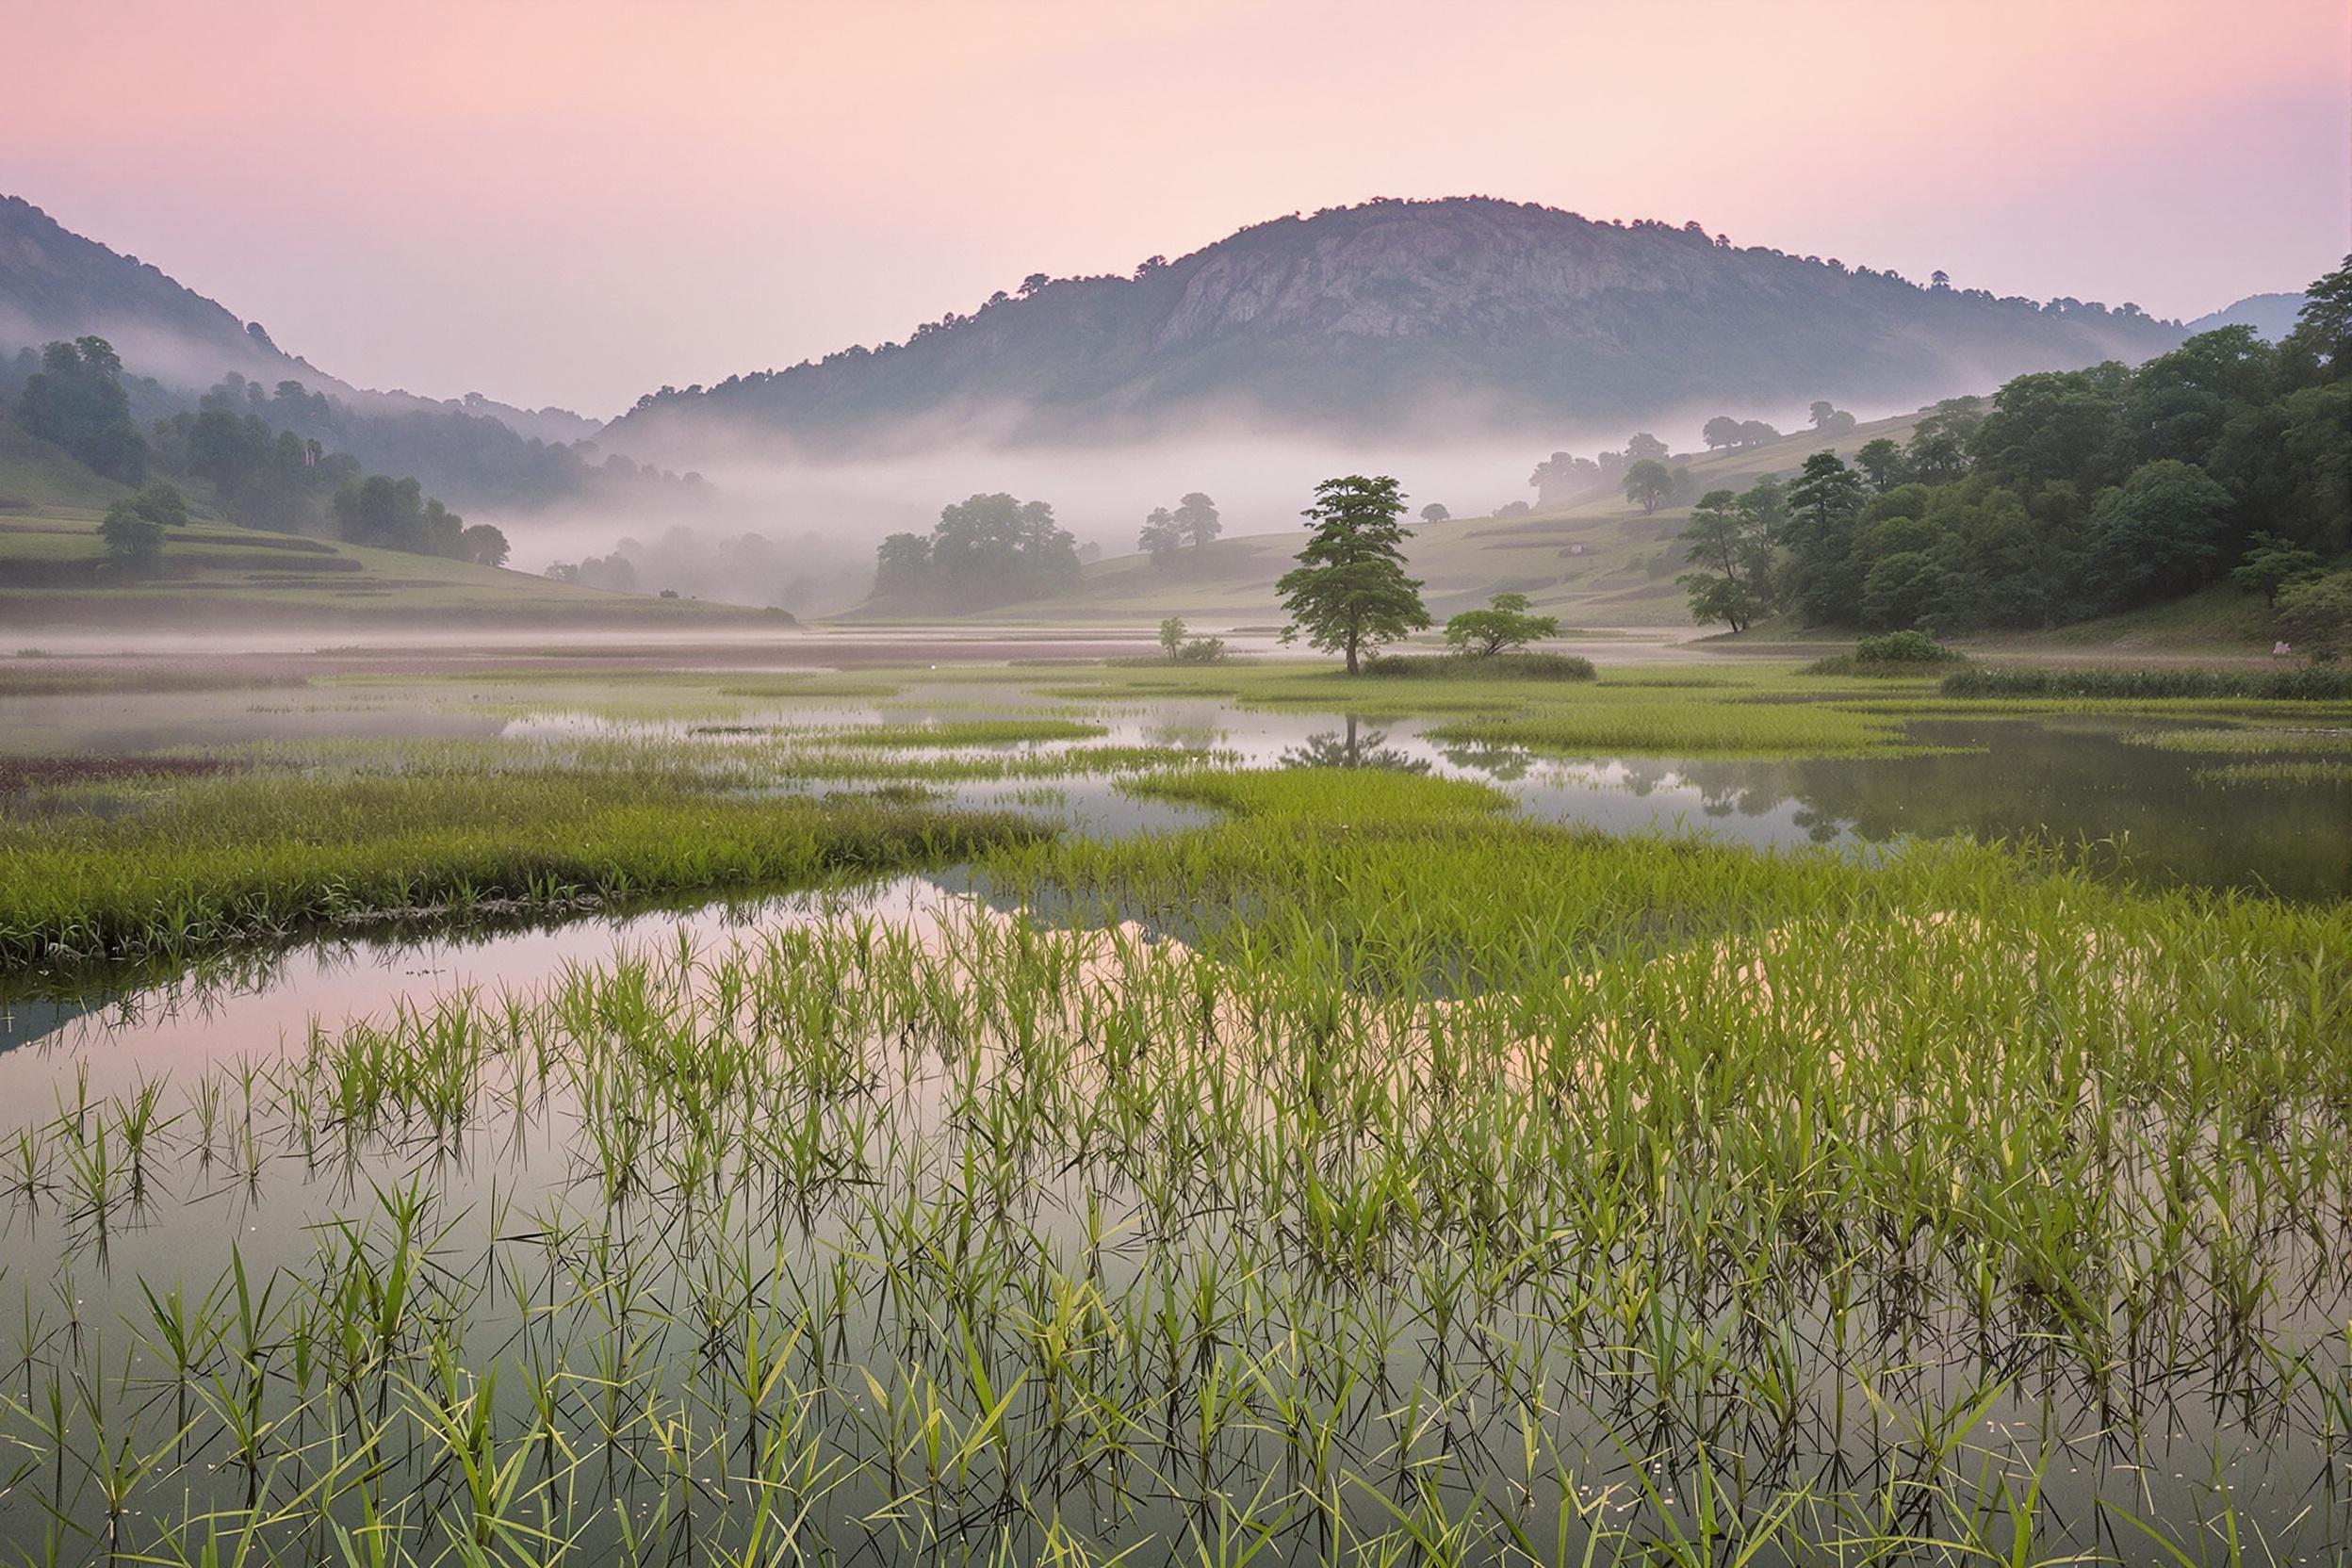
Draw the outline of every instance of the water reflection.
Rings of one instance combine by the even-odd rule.
[[[1345,715],[1343,729],[1311,734],[1300,743],[1283,750],[1280,763],[1286,767],[1313,767],[1380,770],[1427,775],[1433,765],[1428,759],[1416,757],[1405,749],[1388,744],[1386,730],[1361,727],[1357,715]]]

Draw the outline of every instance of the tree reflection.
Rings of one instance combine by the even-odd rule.
[[[1416,774],[1428,774],[1431,764],[1386,744],[1386,731],[1376,728],[1361,727],[1358,718],[1351,714],[1345,717],[1343,730],[1320,732],[1308,737],[1301,745],[1286,749],[1281,758],[1284,766],[1295,767],[1372,769]]]

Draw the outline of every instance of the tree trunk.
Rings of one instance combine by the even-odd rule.
[[[1346,671],[1350,677],[1359,673],[1359,655],[1357,643],[1351,639],[1346,645]]]

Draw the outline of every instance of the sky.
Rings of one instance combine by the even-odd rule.
[[[658,384],[704,383],[906,333],[1027,276],[1125,271],[1150,253],[1183,254],[1253,220],[1374,197],[1491,194],[1609,218],[1689,220],[1753,243],[2039,298],[2064,294],[2191,318],[2254,292],[2300,287],[2352,250],[2352,7],[2330,0],[0,0],[0,184],[74,229],[157,266],[352,383],[614,414]]]

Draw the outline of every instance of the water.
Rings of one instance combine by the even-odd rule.
[[[1023,1560],[1045,1557],[1056,1528],[1160,1562],[1222,1538],[1257,1488],[1315,1496],[1309,1434],[1324,1420],[1331,1462],[1359,1479],[1239,1528],[1267,1561],[1306,1561],[1412,1518],[1511,1520],[1539,1542],[1614,1525],[1680,1534],[1707,1487],[1752,1511],[1792,1492],[1872,1494],[1949,1437],[1935,1503],[1886,1494],[1895,1524],[1945,1533],[2037,1486],[2058,1539],[2130,1562],[2167,1560],[2124,1515],[2210,1544],[2221,1519],[2314,1561],[2347,1539],[2341,1266],[2282,1222],[2257,1243],[2300,1290],[2232,1328],[2209,1302],[2160,1301],[2158,1341],[2198,1350],[2167,1362],[2134,1345],[2091,1365],[2062,1332],[1904,1298],[1902,1275],[1870,1281],[1866,1309],[1831,1308],[1839,1282],[1806,1280],[1772,1322],[1730,1308],[1721,1281],[1673,1283],[1674,1308],[1755,1367],[1786,1350],[1785,1409],[1756,1382],[1674,1384],[1638,1318],[1609,1315],[1643,1263],[1631,1251],[1560,1281],[1542,1266],[1470,1324],[1442,1316],[1442,1281],[1410,1262],[1361,1278],[1307,1267],[1298,1237],[1233,1233],[1216,1191],[1163,1194],[1093,1126],[1079,1096],[1004,1071],[976,1093],[960,1068],[979,1040],[917,1041],[854,1031],[850,1071],[794,1062],[717,1119],[733,1136],[704,1151],[665,1097],[693,1092],[635,1055],[616,1060],[663,1108],[615,1113],[588,1075],[493,1050],[461,1119],[293,1104],[315,1043],[473,1000],[489,1008],[679,952],[793,967],[856,920],[922,939],[1006,914],[960,869],[819,895],[790,894],[472,929],[335,935],[223,959],[157,984],[74,993],[22,984],[0,1016],[0,1289],[23,1375],[53,1357],[105,1370],[144,1339],[147,1370],[67,1415],[77,1454],[132,1429],[164,1482],[128,1516],[237,1502],[251,1486],[220,1438],[172,1453],[181,1390],[155,1370],[159,1330],[140,1279],[212,1293],[231,1255],[310,1302],[379,1284],[402,1190],[433,1193],[415,1323],[440,1323],[453,1364],[435,1369],[425,1331],[335,1400],[297,1389],[294,1327],[276,1329],[260,1397],[302,1459],[260,1489],[283,1501],[335,1470],[326,1454],[371,1427],[363,1395],[410,1414],[377,1420],[376,1485],[448,1520],[465,1513],[454,1464],[416,1414],[498,1362],[497,1434],[531,1481],[570,1489],[588,1557],[694,1561],[698,1528],[740,1543],[746,1476],[792,1503],[848,1558],[956,1561],[954,1542],[1005,1540]],[[2121,874],[2153,885],[2265,889],[2297,900],[2352,895],[2352,795],[2342,783],[2228,784],[2206,776],[2225,759],[2126,744],[2148,720],[1937,718],[1911,727],[1924,756],[1750,761],[1603,757],[1568,760],[1434,742],[1426,725],[1180,702],[1110,717],[1104,738],[923,754],[1050,760],[1097,744],[1178,746],[1250,764],[1396,768],[1492,783],[1533,817],[1621,832],[1691,831],[1760,846],[1872,852],[1909,834],[2123,841]],[[254,738],[308,739],[351,731],[533,741],[682,734],[691,725],[577,713],[412,715],[394,703],[279,713],[261,696],[248,718]],[[941,785],[954,801],[1032,812],[1083,834],[1176,832],[1204,817],[1084,775]],[[100,1473],[18,1474],[0,1457],[0,1542],[27,1546],[60,1514],[80,1527],[67,1560],[104,1560]],[[109,1207],[77,1205],[75,1151],[155,1084],[176,1115]],[[623,1364],[708,1445],[669,1462],[659,1411],[596,1445],[596,1396]],[[1049,1331],[1072,1334],[1062,1389],[1123,1389],[1119,1411],[1062,1413],[1012,1351]],[[785,1398],[728,1396],[755,1331],[791,1339]],[[569,1455],[532,1449],[523,1364],[552,1374]],[[1010,1186],[972,1233],[899,1230],[967,1204],[999,1161]],[[10,1180],[4,1137],[73,1125],[41,1176]],[[158,709],[102,719],[109,750],[163,743],[175,717]],[[647,1184],[617,1196],[604,1184],[611,1138],[647,1137]],[[828,706],[825,725],[974,715],[920,703]],[[991,1119],[1035,1096],[1059,1107],[1039,1148]],[[292,1559],[338,1560],[291,1506],[273,1535]],[[1182,1297],[1182,1355],[1159,1372],[1150,1315]],[[923,1446],[925,1429],[972,1449],[943,1483]],[[41,1403],[29,1380],[0,1424],[22,1434]],[[1523,1444],[1541,1443],[1541,1489],[1513,1480]],[[804,1153],[792,1127],[804,1115],[839,1129]],[[745,724],[809,722],[807,707],[746,711]],[[867,1142],[910,1162],[858,1174]],[[236,1359],[213,1355],[220,1390],[241,1388]],[[1413,1391],[1444,1387],[1454,1403],[1418,1409]],[[1962,1429],[1931,1439],[1920,1425],[1958,1413]],[[849,972],[832,997],[854,1007],[862,977]],[[335,1512],[351,1528],[359,1483]]]

